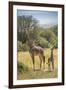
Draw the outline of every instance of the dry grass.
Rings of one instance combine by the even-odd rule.
[[[54,56],[54,59],[55,63],[54,61],[55,68],[53,72],[49,72],[48,70],[48,66],[47,61],[50,56],[50,49],[45,49],[44,51],[46,59],[45,67],[45,71],[43,68],[43,63],[42,65],[42,69],[37,71],[33,71],[33,67],[32,60],[30,56],[29,52],[18,52],[18,62],[21,63],[22,63],[30,69],[26,71],[19,72],[19,68],[18,70],[17,77],[18,80],[20,80],[23,79],[21,80],[26,79],[35,79],[48,78],[56,78],[58,73],[57,74],[58,64],[58,53],[57,49],[54,49],[54,54],[53,52]],[[38,69],[39,69],[40,60],[38,56],[35,56],[35,68]]]

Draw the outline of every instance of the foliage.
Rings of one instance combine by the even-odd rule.
[[[41,33],[41,37],[45,38],[48,42],[50,48],[51,47],[52,47],[56,45],[57,39],[56,35],[49,29],[50,30],[45,30]]]
[[[24,64],[19,62],[17,63],[18,71],[21,72],[28,71],[29,70],[27,66]]]
[[[17,19],[17,29],[18,41],[21,41],[22,43],[26,43],[27,40],[31,38],[30,37],[29,35],[31,35],[31,33],[35,30],[36,30],[38,23],[38,21],[34,18],[31,16],[18,16]],[[34,36],[33,33],[32,36]]]
[[[17,35],[18,39],[17,37],[18,41],[18,44],[17,42],[18,45],[17,44],[18,49],[18,52],[20,50],[25,51],[29,50],[29,45],[27,44],[28,40],[34,41],[33,42],[37,45],[39,45],[44,48],[49,48],[53,47],[58,48],[58,26],[57,25],[53,26],[50,28],[45,28],[45,30],[42,26],[41,28],[39,24],[38,23],[40,22],[31,16],[18,16],[17,23],[17,33],[18,37]]]
[[[17,50],[20,51],[22,50],[22,43],[19,41],[17,41]]]
[[[28,51],[29,50],[29,46],[25,43],[21,44],[23,43],[19,41],[17,43],[17,50],[20,51]]]
[[[58,36],[58,26],[56,25],[52,28],[51,28],[55,35]]]
[[[48,41],[44,38],[40,37],[36,40],[35,41],[36,45],[38,45],[44,48],[49,47],[48,45]]]
[[[22,51],[28,51],[29,50],[29,46],[26,44],[22,44]]]

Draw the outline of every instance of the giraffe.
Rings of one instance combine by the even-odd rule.
[[[54,48],[55,47],[51,48],[51,55],[48,59],[48,68],[51,72],[51,67],[52,65],[52,70],[54,70],[54,63],[53,52]]]
[[[33,65],[33,70],[35,70],[35,56],[38,55],[40,60],[40,69],[41,71],[42,63],[43,61],[44,70],[45,68],[45,61],[44,50],[41,46],[35,45],[32,41],[31,39],[30,41],[30,36],[28,32],[27,31],[26,29],[27,41],[30,48],[29,52],[31,56]]]

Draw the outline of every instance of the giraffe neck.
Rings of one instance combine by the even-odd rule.
[[[53,50],[51,50],[51,58],[53,58]]]

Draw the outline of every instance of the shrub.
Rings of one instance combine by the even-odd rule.
[[[22,50],[22,43],[19,41],[17,41],[17,50],[20,51]]]
[[[22,44],[22,51],[28,51],[29,50],[29,46],[26,44]]]
[[[28,66],[25,65],[25,64],[18,62],[17,64],[18,72],[22,72],[27,71],[29,70]]]
[[[39,37],[35,42],[36,44],[42,46],[40,47],[47,48],[48,46],[48,42],[45,38],[41,37]]]
[[[19,40],[17,43],[17,50],[20,51],[28,51],[29,50],[29,46],[25,43],[26,44],[22,44]]]

